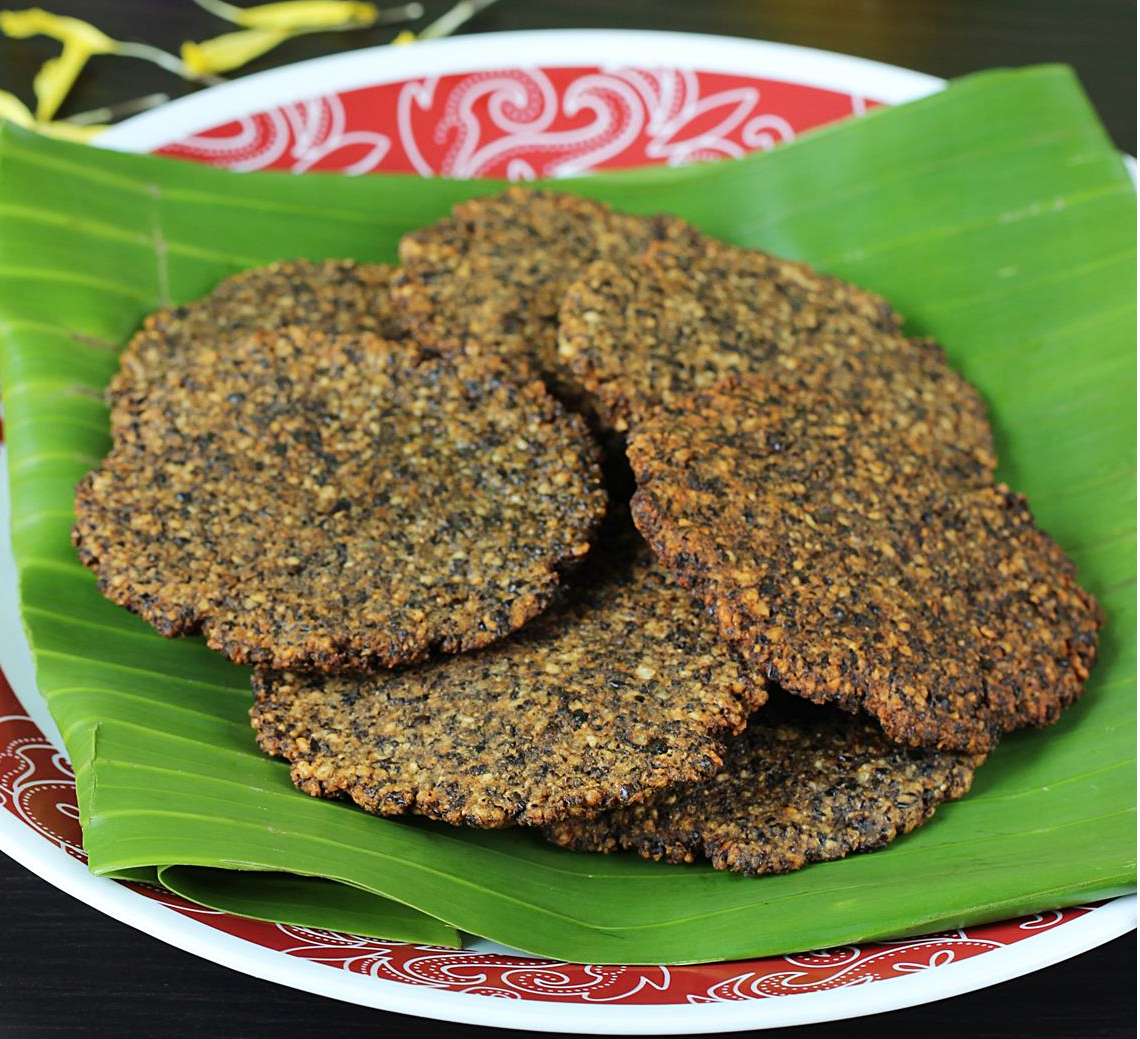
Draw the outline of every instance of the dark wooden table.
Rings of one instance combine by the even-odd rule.
[[[0,1038],[89,1035],[95,1039],[185,1035],[219,1037],[490,1035],[489,1030],[439,1024],[338,1003],[249,979],[160,943],[82,906],[0,855]],[[1136,8],[1129,0],[702,0],[563,0],[502,0],[467,26],[469,32],[556,27],[618,27],[659,28],[747,36],[850,53],[947,77],[993,66],[1060,60],[1074,65],[1118,146],[1136,153]],[[1136,1035],[1136,941],[1133,933],[1067,962],[1004,985],[924,1007],[834,1025],[796,1029],[794,1037],[901,1035],[944,1036],[1124,1037]],[[42,0],[49,9],[91,20],[112,35],[176,49],[183,40],[214,36],[225,27],[187,0]],[[162,91],[176,96],[187,89],[163,71],[125,58],[101,58],[90,63],[62,115]],[[387,42],[392,29],[371,32],[309,36],[290,41],[247,70],[251,72],[335,51]],[[0,38],[0,87],[31,101],[31,77],[56,46],[43,39],[15,42]],[[449,6],[452,0],[424,0],[430,19]]]

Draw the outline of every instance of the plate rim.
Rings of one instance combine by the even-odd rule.
[[[1047,931],[969,959],[868,984],[778,998],[657,1006],[527,1001],[447,991],[329,968],[324,964],[293,958],[215,929],[138,894],[115,881],[90,874],[83,864],[38,835],[39,848],[21,839],[31,828],[0,812],[0,850],[45,881],[108,916],[176,948],[241,973],[309,993],[382,1010],[450,1022],[541,1032],[636,1035],[717,1033],[836,1021],[917,1006],[999,984],[1076,956],[1136,928],[1137,896],[1120,896],[1075,919]]]
[[[1136,895],[1122,896],[1052,929],[970,959],[894,978],[885,989],[879,982],[785,998],[658,1006],[504,1000],[380,979],[298,959],[217,930],[105,878],[92,876],[84,864],[4,811],[0,813],[0,849],[42,879],[110,917],[183,950],[248,975],[316,994],[385,1010],[448,1021],[535,1031],[575,1030],[596,1034],[668,1034],[727,1031],[839,1020],[913,1006],[987,987],[1062,961],[1115,938],[1136,927]],[[421,76],[520,66],[515,57],[523,45],[532,65],[581,65],[586,52],[589,65],[630,64],[631,44],[654,45],[654,65],[759,75],[754,65],[764,63],[764,77],[819,87],[851,91],[854,82],[877,100],[898,103],[940,90],[945,81],[921,73],[828,51],[743,38],[661,31],[584,29],[486,33],[396,48],[385,45],[314,59],[249,76],[164,105],[112,128],[97,140],[101,146],[126,151],[149,151],[219,123],[329,90],[344,91]],[[27,674],[34,674],[18,611],[12,628],[11,594],[0,594],[0,634],[0,660],[24,709],[54,745],[62,745],[39,694],[28,697]],[[6,448],[0,446],[0,543],[0,583],[14,589],[16,572],[9,539]]]
[[[653,48],[650,66],[755,75],[757,65],[764,65],[764,77],[824,89],[848,91],[853,79],[866,86],[866,96],[893,105],[943,90],[945,79],[864,58],[809,47],[737,37],[658,30],[554,29],[483,33],[393,47],[387,44],[329,55],[245,76],[173,101],[114,125],[92,141],[99,147],[132,152],[149,152],[227,121],[310,98],[323,92],[342,92],[424,76],[465,73],[505,68],[637,65],[637,45]],[[521,51],[529,57],[525,67],[516,58]]]

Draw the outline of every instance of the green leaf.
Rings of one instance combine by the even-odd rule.
[[[1084,699],[1054,729],[1011,736],[980,771],[972,793],[884,851],[760,880],[625,857],[580,856],[551,847],[532,832],[453,829],[420,821],[375,819],[344,803],[313,800],[293,791],[286,766],[260,756],[248,727],[248,676],[192,639],[168,641],[102,599],[68,544],[72,485],[107,447],[100,392],[116,363],[116,351],[151,308],[196,297],[241,267],[294,255],[392,260],[400,234],[441,216],[453,202],[500,186],[394,176],[233,174],[193,165],[92,150],[5,128],[0,138],[0,364],[6,405],[15,552],[39,682],[77,770],[86,846],[96,873],[160,877],[186,896],[236,913],[454,945],[457,929],[545,955],[573,960],[670,963],[750,957],[963,925],[1119,893],[1135,884],[1135,195],[1128,176],[1069,71],[1054,67],[973,76],[928,99],[823,130],[769,153],[709,166],[603,175],[560,185],[634,211],[674,211],[719,236],[800,258],[884,293],[908,315],[914,332],[939,337],[956,365],[981,387],[993,411],[1004,479],[1029,495],[1040,521],[1071,553],[1108,614],[1102,656]]]
[[[364,936],[457,948],[461,947],[457,933],[445,924],[401,904],[346,884],[320,878],[283,873],[225,871],[215,868],[172,866],[158,871],[158,882],[183,897],[207,907],[271,922],[335,930]]]

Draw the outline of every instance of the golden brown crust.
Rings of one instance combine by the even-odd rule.
[[[873,395],[892,400],[898,423],[927,438],[949,445],[955,457],[970,457],[978,481],[987,482],[994,468],[992,437],[983,403],[975,389],[949,368],[942,350],[932,343],[908,339],[901,331],[902,320],[881,297],[801,264],[693,235],[652,244],[634,263],[594,262],[568,290],[560,312],[559,355],[594,401],[604,425],[621,431],[650,415],[653,409],[735,373],[754,372],[860,401]]]
[[[818,708],[775,691],[766,707],[752,716],[745,732],[727,741],[722,768],[712,779],[671,789],[641,802],[587,819],[570,819],[551,825],[546,834],[555,843],[578,851],[603,852],[633,849],[644,857],[681,864],[707,857],[715,868],[751,875],[790,872],[811,863],[838,859],[852,853],[875,850],[927,821],[940,803],[959,798],[968,791],[981,757],[905,747],[889,741],[874,722],[862,715],[854,717],[832,708]]]
[[[411,341],[391,342],[368,333],[330,337],[308,328],[289,327],[234,338],[225,344],[193,343],[177,363],[159,367],[117,400],[113,450],[77,488],[74,538],[81,560],[98,574],[102,593],[139,614],[166,636],[202,630],[210,645],[236,662],[332,670],[420,660],[434,646],[453,653],[486,645],[516,629],[545,608],[556,591],[559,570],[583,557],[606,506],[596,448],[580,418],[568,415],[537,381],[517,383],[505,363],[493,358],[431,358]]]
[[[739,376],[680,401],[634,431],[628,452],[639,485],[632,504],[636,524],[665,563],[708,607],[721,630],[765,676],[805,698],[871,712],[897,742],[985,752],[1007,730],[1051,723],[1079,696],[1095,658],[1101,614],[1093,598],[1077,585],[1075,569],[1055,543],[1036,528],[1024,499],[1002,486],[964,487],[930,462],[942,450],[925,438],[907,439],[893,412],[873,400],[859,408],[833,397],[755,376]]]
[[[253,331],[274,329],[289,325],[312,327],[329,334],[372,332],[389,339],[402,338],[402,328],[390,300],[391,284],[395,267],[335,259],[316,262],[300,259],[279,261],[267,266],[243,271],[220,282],[208,296],[185,305],[162,310],[148,316],[121,356],[119,369],[106,392],[114,413],[120,400],[145,389],[151,378],[192,356],[191,348],[197,345],[228,343]]]
[[[262,671],[255,674],[256,703],[251,715],[263,750],[290,760],[295,784],[314,796],[348,797],[371,812],[387,815],[414,812],[455,824],[495,827],[516,823],[536,825],[574,814],[637,801],[674,782],[707,777],[720,765],[721,737],[742,728],[748,712],[765,698],[743,680],[741,663],[717,639],[689,595],[672,583],[631,529],[594,552],[567,598],[511,638],[485,650],[379,676],[303,676]]]
[[[557,361],[557,316],[564,292],[579,270],[592,260],[605,257],[621,262],[659,237],[694,233],[684,222],[672,217],[645,217],[616,212],[604,204],[575,196],[514,187],[498,196],[479,198],[455,205],[452,216],[404,237],[399,248],[402,268],[394,282],[393,299],[402,317],[423,343],[439,350],[491,351],[525,361],[564,392],[573,393],[567,370]]]

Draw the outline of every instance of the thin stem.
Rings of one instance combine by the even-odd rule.
[[[152,62],[182,78],[195,82],[213,86],[227,82],[227,78],[214,74],[198,76],[179,58],[151,45],[135,43],[119,43],[114,53],[121,55],[134,57]]]
[[[114,53],[130,56],[149,61],[183,78],[192,78],[192,75],[180,58],[149,44],[124,42],[118,44]]]
[[[424,40],[442,37],[450,35],[472,18],[498,0],[463,0],[417,34],[417,39]]]
[[[222,20],[229,21],[235,24],[240,24],[241,9],[220,0],[193,0],[196,4]]]
[[[171,97],[164,93],[153,93],[142,97],[124,102],[87,111],[69,117],[64,121],[79,126],[107,123],[154,108],[169,101]]]
[[[424,10],[423,5],[415,1],[398,6],[378,10],[374,24],[379,25],[390,24],[414,20],[423,16]]]

